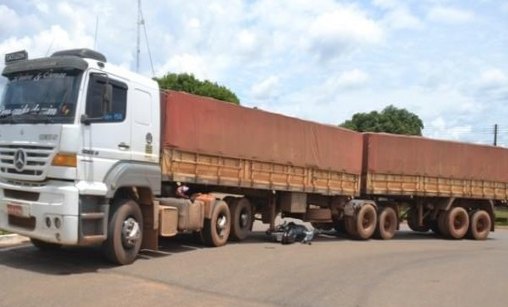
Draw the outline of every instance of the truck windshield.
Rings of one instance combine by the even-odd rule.
[[[25,72],[8,76],[9,80],[5,87],[0,106],[0,124],[39,123],[72,123],[74,119],[77,99],[81,78],[82,72],[77,70],[71,71],[66,70],[59,71],[52,70],[48,71],[39,71]]]

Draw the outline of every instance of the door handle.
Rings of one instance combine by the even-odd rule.
[[[118,143],[118,148],[121,150],[127,150],[131,147],[129,145],[123,142],[119,144]]]

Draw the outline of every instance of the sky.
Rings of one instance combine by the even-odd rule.
[[[224,85],[236,93],[243,105],[336,126],[359,112],[379,111],[389,105],[404,108],[418,115],[424,122],[424,135],[430,137],[490,144],[494,138],[494,125],[498,124],[498,144],[508,147],[508,7],[508,0],[382,0],[360,1],[314,0],[142,0],[143,27],[138,27],[138,0],[105,0],[99,1],[77,0],[0,0],[0,55],[19,50],[27,50],[30,58],[45,56],[59,50],[75,48],[91,48],[102,52],[110,62],[135,71],[138,65],[136,54],[139,28],[140,48],[139,73],[151,77],[184,72]],[[0,81],[0,90],[6,85],[3,77]]]

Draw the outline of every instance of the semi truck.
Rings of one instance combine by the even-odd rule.
[[[159,239],[185,232],[194,233],[208,246],[222,246],[230,240],[242,241],[250,234],[254,220],[260,220],[273,230],[276,216],[297,218],[312,223],[313,227],[340,231],[358,240],[393,238],[404,218],[413,231],[425,232],[431,230],[446,238],[485,240],[494,228],[494,206],[506,201],[508,194],[508,150],[503,148],[388,134],[361,133],[180,92],[162,90],[154,80],[113,65],[101,53],[88,49],[74,49],[56,52],[48,57],[29,59],[25,51],[6,54],[3,72],[6,83],[0,106],[0,229],[27,236],[38,249],[54,249],[63,246],[101,246],[107,259],[121,265],[132,263],[142,249],[157,249]],[[188,194],[181,195],[182,187],[189,188]]]

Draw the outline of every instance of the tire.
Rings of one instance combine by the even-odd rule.
[[[445,222],[448,233],[448,237],[452,239],[462,239],[466,234],[468,230],[469,226],[469,217],[468,213],[464,208],[460,207],[454,207],[449,210],[446,214],[446,218]]]
[[[231,216],[228,205],[223,201],[220,200],[216,202],[210,219],[205,219],[204,223],[204,227],[202,231],[202,235],[203,241],[206,245],[213,247],[217,247],[225,245],[229,237],[231,229]]]
[[[361,207],[354,218],[348,217],[346,220],[346,228],[349,228],[348,232],[356,239],[361,240],[366,240],[372,237],[376,229],[377,221],[377,216],[376,209],[371,204],[366,204]]]
[[[442,235],[442,234],[439,228],[438,223],[438,219],[433,219],[435,220],[430,220],[428,223],[431,230],[433,232],[438,235]]]
[[[48,242],[42,241],[34,238],[30,238],[31,243],[38,249],[41,251],[52,251],[60,249],[62,246],[61,244]]]
[[[353,216],[347,216],[345,217],[344,218],[344,227],[345,233],[346,233],[353,238],[357,238],[357,234],[355,226],[355,217]]]
[[[395,234],[397,228],[398,220],[396,211],[390,207],[384,207],[380,212],[377,219],[377,224],[374,236],[379,239],[387,240],[392,238]]]
[[[108,227],[108,236],[103,246],[104,253],[107,259],[116,264],[123,265],[132,263],[136,258],[140,250],[143,236],[143,220],[141,211],[136,201],[123,199],[115,202],[112,206]]]
[[[439,230],[439,234],[444,237],[447,238],[450,236],[449,233],[448,226],[446,225],[447,213],[448,212],[442,211],[441,211],[438,216],[437,219],[437,229]]]
[[[478,210],[472,212],[470,216],[470,224],[468,230],[467,237],[476,240],[486,240],[489,234],[492,225],[492,221],[490,215],[484,210]]]
[[[424,223],[424,225],[418,225],[418,214],[415,209],[410,209],[407,215],[407,221],[408,227],[412,230],[416,232],[423,232],[421,233],[428,232],[428,231],[430,227]]]
[[[333,227],[337,233],[347,233],[346,230],[345,225],[345,221],[346,220],[342,219],[337,221],[333,224]]]
[[[241,241],[247,238],[250,233],[252,228],[253,220],[252,206],[247,198],[239,198],[234,201],[230,203],[228,203],[231,215],[231,231],[229,237],[232,240],[237,241]]]

